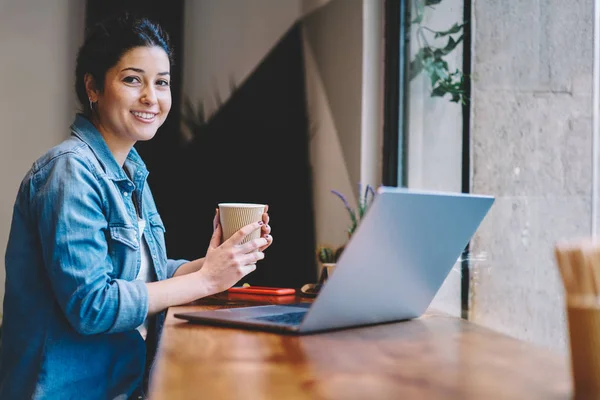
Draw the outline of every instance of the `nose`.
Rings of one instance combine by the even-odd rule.
[[[142,93],[140,101],[144,104],[147,105],[151,105],[156,104],[157,100],[156,92],[155,88],[151,85],[146,85],[144,90]]]

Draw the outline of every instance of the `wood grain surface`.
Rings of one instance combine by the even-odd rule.
[[[175,312],[203,310],[270,303],[308,301],[292,296],[282,299],[275,296],[250,296],[221,294],[190,305],[170,308],[152,376],[149,399],[242,399],[246,400],[285,399],[495,399],[571,399],[571,387],[568,361],[566,357],[495,332],[464,320],[430,310],[421,318],[403,322],[298,336],[192,324],[172,316]]]

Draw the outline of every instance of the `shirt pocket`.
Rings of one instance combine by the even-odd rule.
[[[109,224],[109,237],[108,250],[113,266],[113,271],[109,275],[114,278],[130,279],[134,279],[138,266],[139,241],[138,237],[138,233],[135,227],[118,223],[116,224]]]
[[[166,230],[163,221],[158,213],[155,213],[148,216],[149,223],[152,233],[158,248],[159,255],[161,259],[166,260],[166,251],[165,234]]]

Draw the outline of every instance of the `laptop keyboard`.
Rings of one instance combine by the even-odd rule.
[[[253,319],[272,322],[289,325],[296,325],[300,324],[304,317],[307,311],[302,311],[300,312],[293,312],[281,314],[269,315],[265,316],[255,317]]]

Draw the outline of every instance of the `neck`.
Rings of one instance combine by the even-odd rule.
[[[93,113],[91,120],[92,123],[101,134],[113,156],[119,165],[123,167],[126,159],[135,143],[120,137],[107,128],[98,117],[96,113]]]

